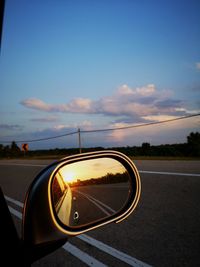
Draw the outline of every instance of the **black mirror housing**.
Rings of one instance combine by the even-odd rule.
[[[27,245],[39,247],[43,246],[45,244],[53,244],[57,242],[65,242],[70,236],[74,236],[107,224],[113,222],[117,223],[123,220],[130,215],[132,211],[136,208],[140,196],[141,188],[140,178],[137,169],[133,163],[128,157],[121,153],[107,150],[98,152],[80,154],[68,157],[52,164],[46,168],[40,173],[38,175],[32,183],[28,191],[26,196],[23,214],[22,234],[23,240]],[[61,222],[59,220],[55,213],[55,210],[53,206],[52,193],[52,182],[58,170],[64,166],[79,162],[84,162],[100,158],[113,159],[123,165],[127,171],[130,178],[129,180],[130,186],[127,200],[124,206],[118,211],[112,215],[90,223],[81,225],[76,227],[72,227],[69,225],[65,225]]]

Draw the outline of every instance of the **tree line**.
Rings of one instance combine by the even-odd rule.
[[[137,146],[115,147],[109,148],[123,153],[129,156],[136,156],[169,157],[200,157],[200,132],[191,132],[187,137],[187,143],[174,144],[152,145],[150,143],[144,142],[141,146]],[[60,149],[56,148],[56,149],[43,150],[27,151],[25,155],[29,157],[50,156],[55,156],[59,157],[71,155],[80,153],[78,148]],[[7,158],[24,157],[24,153],[18,146],[14,140],[9,147],[9,145],[3,146],[5,145],[0,144],[0,158]],[[106,149],[102,147],[94,147],[92,148],[82,148],[82,152],[91,152]]]
[[[118,173],[112,174],[114,173],[108,173],[104,176],[97,178],[92,178],[85,180],[80,180],[78,179],[74,182],[68,184],[72,187],[74,187],[79,186],[77,187],[84,186],[93,185],[106,184],[110,184],[121,183],[128,182],[129,180],[129,175],[127,171],[123,172],[125,173]]]

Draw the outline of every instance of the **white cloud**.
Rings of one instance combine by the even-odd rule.
[[[96,106],[98,106],[98,112],[105,115],[123,116],[132,117],[136,115],[140,117],[149,115],[153,115],[171,113],[177,113],[176,108],[182,108],[182,104],[180,100],[173,100],[171,96],[173,94],[169,91],[164,90],[159,92],[154,84],[150,84],[143,87],[134,88],[130,88],[127,84],[122,86],[112,95],[108,97],[105,97],[98,101],[96,101]],[[92,109],[95,110],[95,108]]]
[[[133,90],[129,87],[127,87],[129,86],[125,84],[120,87],[119,88],[117,92],[119,93],[117,94],[124,95],[132,95],[133,94]]]
[[[132,88],[125,84],[124,84],[115,91],[112,95],[104,97],[95,101],[87,98],[76,98],[69,102],[65,104],[49,104],[39,99],[33,98],[27,99],[22,101],[21,104],[26,107],[37,110],[48,112],[75,113],[88,114],[101,114],[105,116],[124,117],[124,118],[135,119],[142,121],[149,120],[150,116],[155,119],[159,119],[158,115],[166,117],[167,116],[178,116],[187,114],[187,111],[184,107],[184,105],[181,100],[173,99],[171,91],[158,91],[154,84],[149,84],[142,87]]]
[[[120,142],[127,138],[127,137],[131,135],[129,134],[132,132],[125,130],[114,130],[110,132],[107,136],[107,140],[110,141]],[[126,127],[131,125],[127,123],[114,123],[109,127],[112,128],[121,128]]]
[[[90,106],[92,101],[90,99],[78,98],[73,100],[68,104],[58,104],[60,105],[52,104],[48,104],[41,100],[36,98],[29,98],[31,99],[26,99],[22,101],[21,102],[22,105],[28,108],[30,108],[36,110],[44,111],[49,112],[59,112],[63,113],[67,112],[76,113],[84,113],[91,112],[91,108]]]
[[[57,109],[58,111],[63,112],[81,113],[90,113],[91,111],[91,107],[92,101],[90,99],[84,98],[75,98],[77,99],[73,99],[69,104],[65,104],[59,107],[58,105]]]
[[[48,122],[46,123],[50,122],[54,122],[54,123],[58,121],[59,120],[58,117],[54,116],[51,116],[47,117],[40,117],[31,119],[31,121],[35,122],[39,122],[43,123]]]
[[[110,131],[105,136],[105,141],[114,145],[120,146],[135,145],[141,144],[144,142],[148,142],[152,144],[156,144],[177,143],[186,142],[186,137],[190,132],[194,131],[194,132],[198,131],[199,127],[199,118],[198,117],[188,120],[181,120],[162,124],[152,125],[141,127],[134,128],[130,127],[134,124],[128,123],[115,123],[109,126],[109,128],[127,127],[127,129]],[[162,121],[168,119],[172,119],[176,117],[170,116],[161,116],[157,115],[159,116],[145,118],[149,120]],[[135,126],[143,124],[142,123],[138,123]]]
[[[197,62],[196,65],[196,69],[199,70],[200,70],[200,62]]]
[[[70,127],[67,125],[61,124],[59,125],[55,125],[52,130],[59,131]]]
[[[149,96],[155,93],[156,91],[155,85],[154,84],[150,84],[145,87],[137,88],[136,87],[136,92],[142,96]]]
[[[57,131],[72,129],[76,129],[77,130],[79,128],[86,130],[88,130],[92,129],[93,124],[92,123],[91,121],[85,120],[80,123],[76,123],[64,124],[60,124],[56,125],[52,128],[50,129]]]
[[[12,125],[14,124],[10,125],[12,124],[0,124],[0,130],[12,130],[10,131],[17,130],[22,130],[23,127],[20,125],[16,124]]]
[[[134,88],[133,89],[128,86],[128,85],[125,84],[120,87],[119,88],[117,92],[118,95],[122,95],[122,96],[124,95],[141,96],[139,97],[144,96],[149,96],[155,93],[156,89],[156,88],[154,84],[148,84],[147,86]]]
[[[47,104],[41,100],[36,98],[32,98],[28,99],[21,101],[21,104],[29,108],[38,110],[47,111],[47,112],[51,111],[52,107],[51,105]]]
[[[154,116],[144,116],[143,119],[150,121],[154,121],[159,122],[167,120],[170,120],[178,118],[178,116],[162,115],[156,115]]]

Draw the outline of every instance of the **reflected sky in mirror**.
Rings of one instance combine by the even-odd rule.
[[[52,188],[54,206],[58,217],[63,224],[71,227],[80,226],[92,223],[110,216],[114,214],[122,208],[126,202],[128,197],[130,184],[129,181],[129,176],[127,171],[121,163],[114,159],[105,157],[107,158],[92,159],[86,160],[66,165],[59,169],[54,178]]]
[[[76,180],[82,181],[92,179],[97,179],[104,176],[108,173],[116,174],[117,173],[124,173],[126,170],[122,164],[115,160],[110,158],[103,158],[101,159],[94,159],[86,161],[85,160],[81,162],[73,163],[69,165],[62,167],[59,171],[63,178],[65,182],[72,185],[74,183],[78,181]]]

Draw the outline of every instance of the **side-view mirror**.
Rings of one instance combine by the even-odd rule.
[[[23,242],[29,246],[34,247],[37,255],[37,248],[49,244],[55,244],[72,236],[74,236],[107,224],[113,222],[117,223],[125,219],[136,207],[139,200],[141,190],[141,186],[139,174],[133,162],[127,157],[121,153],[114,151],[105,151],[80,154],[74,156],[70,156],[52,164],[42,171],[35,179],[28,190],[25,202],[23,216]]]

